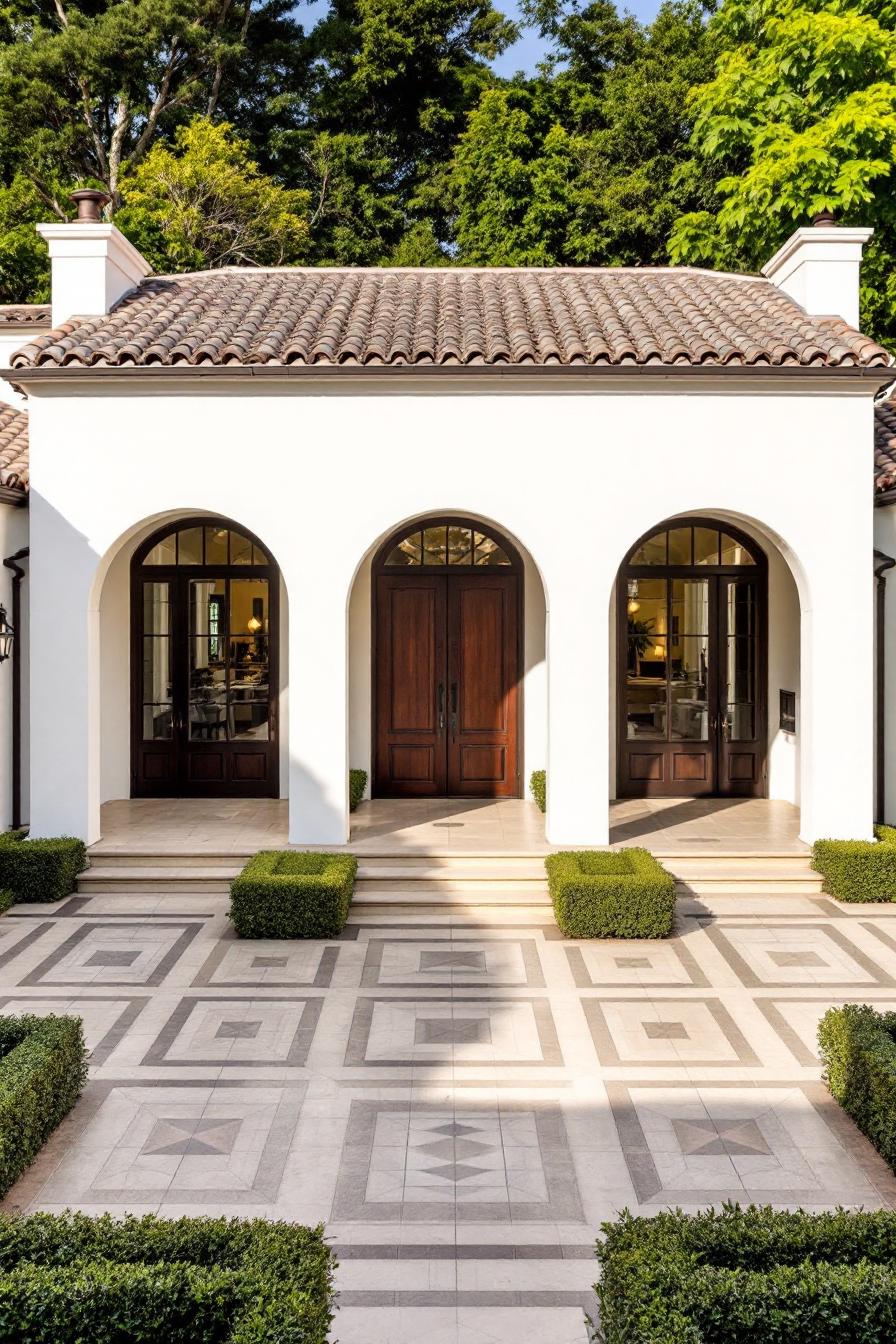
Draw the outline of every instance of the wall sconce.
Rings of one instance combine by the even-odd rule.
[[[656,643],[653,650],[654,659],[665,660],[665,647]]]
[[[262,622],[254,616],[247,621],[248,630],[254,635],[262,628]]]
[[[11,656],[15,632],[14,628],[8,621],[6,611],[4,607],[0,604],[0,664]]]

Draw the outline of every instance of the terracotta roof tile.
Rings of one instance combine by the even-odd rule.
[[[875,468],[875,492],[881,492],[893,489],[896,484],[896,400],[890,399],[875,404],[874,464]]]
[[[697,365],[886,366],[891,360],[883,349],[836,317],[811,317],[766,279],[688,269],[321,269],[251,270],[246,268],[146,279],[105,318],[74,318],[54,332],[38,335],[14,355],[13,367],[60,365],[87,366],[317,364],[374,365],[424,364],[452,365]]]
[[[0,403],[0,486],[13,489],[27,490],[29,477],[28,431],[28,419],[27,414],[5,403]]]
[[[48,325],[50,321],[51,309],[49,305],[0,305],[0,327],[4,324],[13,324],[22,325],[26,324],[41,325]]]

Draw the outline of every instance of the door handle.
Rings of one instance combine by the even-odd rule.
[[[440,682],[438,685],[437,700],[438,728],[440,734],[444,729],[444,684]]]

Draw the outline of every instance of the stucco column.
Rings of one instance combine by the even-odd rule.
[[[285,572],[289,601],[289,829],[291,843],[320,846],[344,844],[349,838],[348,803],[347,610],[346,601],[347,579],[316,563],[314,556],[303,557],[292,572]]]
[[[100,836],[99,785],[99,618],[91,594],[98,558],[82,535],[77,532],[33,490],[30,502],[30,834],[35,837],[70,835],[92,843]]]
[[[832,547],[809,575],[810,603],[803,606],[801,648],[801,838],[809,844],[818,838],[871,839],[873,834],[874,788],[874,665],[872,552],[869,535],[867,548],[860,545]]]
[[[609,658],[606,592],[586,565],[573,563],[549,585],[550,603],[547,626],[548,708],[548,774],[546,834],[549,843],[573,847],[606,846],[609,833]]]

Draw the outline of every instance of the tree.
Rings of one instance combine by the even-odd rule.
[[[605,0],[563,12],[545,0],[532,14],[555,44],[554,56],[537,79],[484,93],[454,154],[451,179],[456,215],[454,225],[461,259],[476,264],[654,264],[665,260],[668,229],[681,210],[704,200],[705,184],[690,170],[688,91],[693,82],[711,72],[701,4],[687,0],[665,3],[653,25],[643,28],[630,16],[621,18]]]
[[[770,256],[796,226],[808,224],[817,211],[832,210],[841,223],[871,224],[876,230],[863,272],[862,305],[864,325],[880,339],[896,339],[896,197],[893,190],[896,147],[896,10],[885,0],[757,0],[726,0],[709,27],[718,53],[714,78],[698,86],[693,95],[695,154],[719,179],[713,207],[683,213],[674,226],[669,247],[674,261],[754,269]]]
[[[159,136],[199,111],[209,116],[245,100],[244,119],[259,100],[267,103],[295,83],[304,58],[301,27],[292,19],[288,0],[72,0],[8,0],[0,15],[0,140],[19,171],[32,182],[46,204],[59,218],[68,218],[69,208],[57,185],[77,179],[102,184],[117,205],[121,174],[143,158]]]
[[[141,162],[121,179],[122,204],[116,221],[157,271],[168,272],[215,268],[226,265],[281,265],[305,260],[308,247],[308,193],[286,189],[260,172],[247,143],[238,137],[227,123],[213,123],[207,118],[197,118],[187,126],[177,129],[173,148],[158,142]]]

